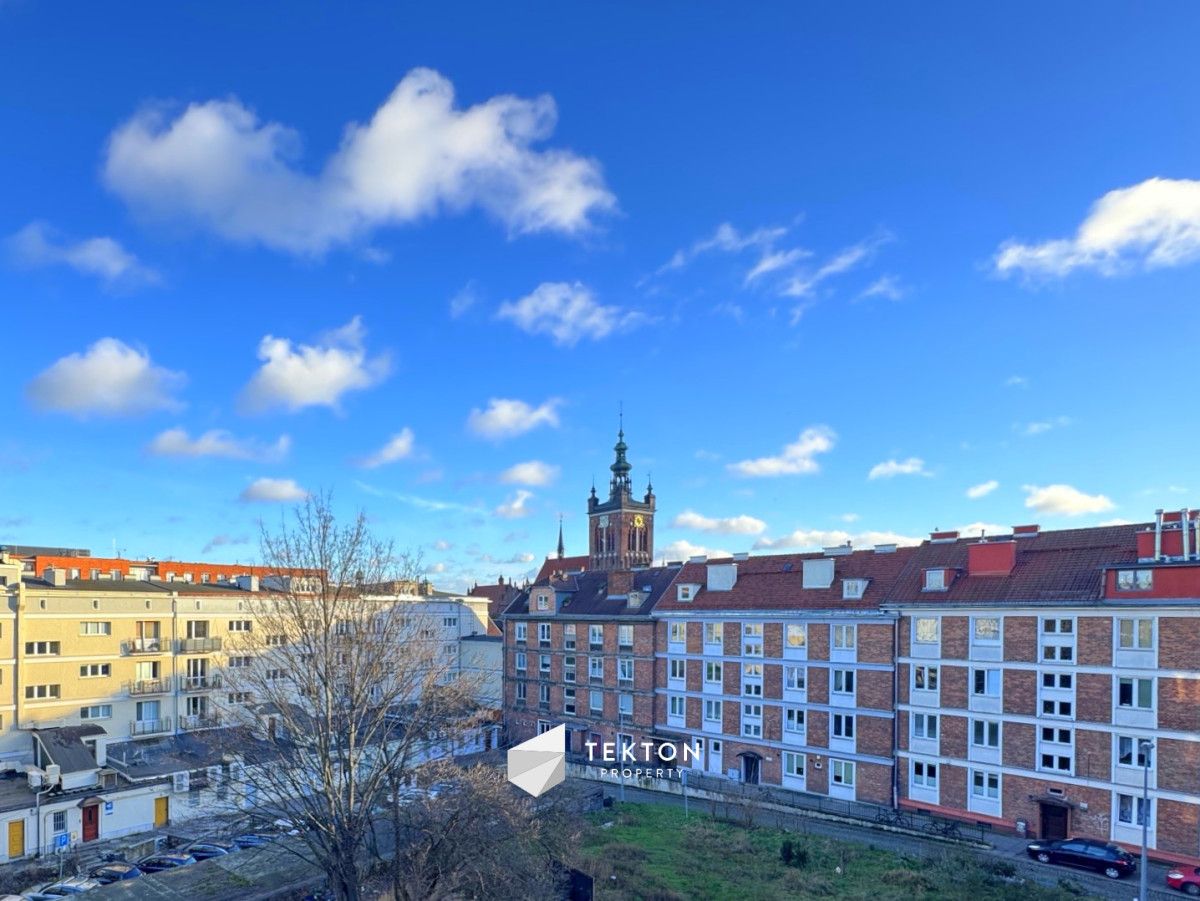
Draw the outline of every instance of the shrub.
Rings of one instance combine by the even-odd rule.
[[[998,859],[990,859],[981,864],[982,868],[991,875],[1004,878],[1010,878],[1016,875],[1016,868],[1014,864],[1008,860]]]
[[[1060,878],[1058,881],[1058,887],[1063,891],[1071,895],[1082,896],[1085,890],[1078,884],[1067,878]]]
[[[785,866],[791,866],[794,855],[794,847],[791,838],[783,840],[780,847],[780,858]]]
[[[881,882],[885,885],[901,889],[912,895],[919,895],[934,889],[934,881],[927,873],[907,869],[899,868],[886,871],[881,878]]]

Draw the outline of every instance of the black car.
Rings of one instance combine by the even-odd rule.
[[[1027,853],[1030,857],[1043,863],[1052,863],[1092,870],[1113,879],[1123,878],[1133,873],[1137,867],[1137,861],[1133,855],[1110,843],[1094,839],[1073,838],[1069,839],[1032,842],[1027,847]]]
[[[226,855],[237,849],[237,845],[214,841],[199,841],[186,846],[181,850],[185,853],[189,854],[199,861]]]
[[[89,874],[90,878],[105,885],[120,881],[137,878],[144,874],[135,864],[114,862],[99,866],[91,870]]]
[[[155,873],[197,863],[197,859],[187,853],[181,852],[163,852],[145,857],[138,861],[137,867],[146,873]]]

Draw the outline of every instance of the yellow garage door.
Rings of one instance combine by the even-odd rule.
[[[161,827],[167,825],[169,814],[169,800],[166,796],[155,798],[155,808],[154,823],[155,827]]]
[[[8,823],[8,858],[13,859],[23,857],[25,853],[25,843],[24,820],[15,820]]]

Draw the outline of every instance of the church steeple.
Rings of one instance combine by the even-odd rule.
[[[607,499],[601,501],[596,495],[594,483],[588,501],[589,523],[589,568],[595,570],[622,570],[649,565],[653,558],[653,519],[656,505],[652,487],[648,481],[645,499],[634,498],[630,474],[633,467],[627,459],[628,446],[625,441],[622,412],[611,470],[610,492]]]
[[[630,472],[633,468],[626,458],[628,447],[624,440],[623,427],[618,432],[618,441],[614,447],[615,461],[610,467],[613,475],[610,485],[610,498],[615,498],[620,491],[628,492],[630,488]]]
[[[560,513],[559,529],[557,549],[557,558],[561,561],[565,555],[565,549],[562,522],[562,516]]]

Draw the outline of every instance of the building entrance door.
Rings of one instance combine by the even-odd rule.
[[[95,841],[99,836],[99,804],[91,804],[82,807],[82,838],[84,842]]]
[[[750,784],[758,784],[760,779],[760,763],[761,759],[758,755],[752,754],[744,754],[742,758],[743,782]]]
[[[1068,832],[1068,808],[1062,805],[1048,802],[1040,802],[1040,827],[1039,838],[1045,840],[1051,840],[1066,839]]]

